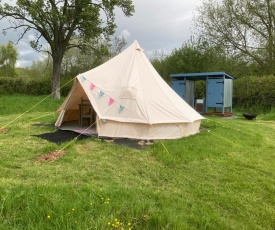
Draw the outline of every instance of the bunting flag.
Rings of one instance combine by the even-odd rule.
[[[104,92],[100,90],[99,96],[99,100],[104,94]]]
[[[125,107],[121,105],[120,104],[119,113],[121,113],[124,109]]]
[[[115,100],[107,95],[109,98],[108,106],[111,106],[115,101]],[[101,89],[98,96],[99,99],[105,95],[105,94]],[[90,90],[95,90],[93,89],[98,88],[92,83],[90,83]],[[121,105],[120,105],[119,109],[119,113],[121,113],[124,109],[125,107]],[[81,80],[81,84],[82,83],[87,80],[84,76],[82,76]]]
[[[85,80],[86,82],[86,79],[83,75],[81,81],[82,84]]]
[[[109,101],[108,106],[112,105],[114,103],[114,99],[110,98]]]
[[[93,90],[95,87],[96,86],[92,83],[91,82],[90,89],[91,90]]]

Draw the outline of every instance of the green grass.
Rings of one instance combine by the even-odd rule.
[[[61,149],[69,143],[57,145],[32,135],[55,131],[53,127],[45,126],[39,127],[32,124],[39,123],[46,124],[55,122],[57,115],[53,113],[62,102],[48,99],[34,109],[28,112],[7,126],[8,131],[0,134],[0,229],[130,229],[266,229],[275,229],[275,127],[274,114],[258,115],[257,120],[249,121],[242,118],[231,119],[210,117],[202,122],[203,129],[199,134],[178,140],[158,141],[148,149],[136,150],[92,138],[73,142],[65,149],[66,153],[63,157],[52,163],[47,162],[39,163],[34,159],[50,151]],[[18,96],[0,96],[0,127],[4,126],[44,98],[16,95]]]

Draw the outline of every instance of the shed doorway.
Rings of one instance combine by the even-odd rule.
[[[172,87],[178,95],[182,98],[199,113],[204,114],[213,113],[217,115],[226,116],[232,116],[232,110],[233,88],[233,77],[224,72],[207,72],[203,73],[198,73],[176,74],[170,74],[172,85]],[[195,98],[195,82],[200,80],[204,80],[206,82],[205,97],[199,98]]]

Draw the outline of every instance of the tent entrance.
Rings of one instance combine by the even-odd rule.
[[[73,104],[73,106],[67,106],[71,109],[64,110],[61,113],[61,122],[63,122],[59,125],[59,129],[63,130],[72,131],[86,135],[93,136],[97,136],[97,115],[91,103],[87,97],[83,96],[76,100]]]

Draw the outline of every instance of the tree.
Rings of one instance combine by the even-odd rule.
[[[122,52],[123,48],[124,49],[127,44],[127,43],[124,37],[122,36],[121,38],[116,36],[115,38],[114,36],[114,38],[110,44],[108,44],[108,48],[109,52],[110,53],[109,58],[111,58],[117,55]]]
[[[170,82],[170,79],[169,74],[170,76],[169,70],[170,70],[168,65],[167,64],[167,56],[164,52],[163,50],[161,50],[153,52],[150,57],[150,61],[159,74],[166,82]]]
[[[162,54],[159,55],[155,54],[153,59],[151,59],[154,66],[166,81],[170,81],[170,74],[175,73],[185,73],[213,71],[224,71],[227,63],[227,58],[223,50],[216,47],[211,46],[208,42],[201,38],[197,38],[191,37],[190,39],[183,43],[182,47],[173,50],[171,54],[165,56]]]
[[[227,49],[228,53],[235,55],[241,54],[243,59],[248,63],[252,64],[256,62],[258,66],[264,70],[266,74],[275,74],[275,4],[274,0],[205,0],[202,5],[198,9],[198,14],[195,18],[195,22],[196,28],[200,28],[199,33],[210,42]]]
[[[235,77],[250,76],[255,74],[260,75],[261,70],[252,63],[247,62],[243,56],[243,54],[230,54],[224,49],[222,47],[211,44],[203,38],[197,38],[191,37],[190,39],[183,43],[183,45],[179,48],[174,49],[169,55],[166,55],[162,52],[155,52],[150,59],[153,65],[160,75],[168,82],[170,82],[170,74],[175,73],[183,73],[206,72],[211,72],[224,71]]]
[[[0,48],[0,63],[1,69],[4,75],[7,76],[15,76],[15,67],[18,56],[18,53],[16,49],[10,41],[9,41],[7,45],[1,45]]]
[[[61,67],[61,75],[67,77],[74,77],[78,74],[82,72],[86,71],[102,63],[102,59],[106,57],[108,52],[106,45],[102,42],[106,39],[101,40],[103,41],[97,41],[97,44],[92,44],[92,49],[88,49],[84,52],[76,47],[72,48],[73,49],[68,50],[64,56],[63,61]],[[78,38],[74,38],[71,42],[77,44],[80,42]]]
[[[96,49],[92,49],[84,53],[80,50],[76,48],[73,48],[66,53],[63,60],[62,65],[62,75],[69,77],[73,77],[82,72],[87,71],[100,65],[116,55],[120,53],[127,43],[124,38],[115,37],[109,41],[104,39],[98,44]],[[77,43],[77,39],[74,41]]]
[[[3,31],[7,31],[8,29],[21,30],[19,41],[28,31],[32,30],[36,32],[36,36],[35,40],[31,41],[31,47],[38,51],[43,49],[41,38],[44,38],[49,45],[50,49],[50,53],[53,63],[52,88],[53,98],[60,98],[60,86],[61,64],[66,51],[74,47],[78,48],[85,51],[90,41],[95,41],[103,36],[107,37],[115,32],[115,13],[114,11],[116,7],[121,8],[125,16],[131,16],[134,11],[134,7],[131,0],[100,0],[96,1],[86,0],[66,0],[62,1],[58,0],[18,0],[15,6],[5,4],[0,6],[0,12],[1,18],[10,18],[12,25]],[[79,43],[72,43],[70,39],[78,37]]]
[[[36,60],[32,62],[31,66],[24,68],[25,72],[28,76],[30,78],[34,78],[34,79],[38,77],[39,75],[39,78],[50,78],[52,70],[52,61],[50,57],[47,57],[42,60]]]

